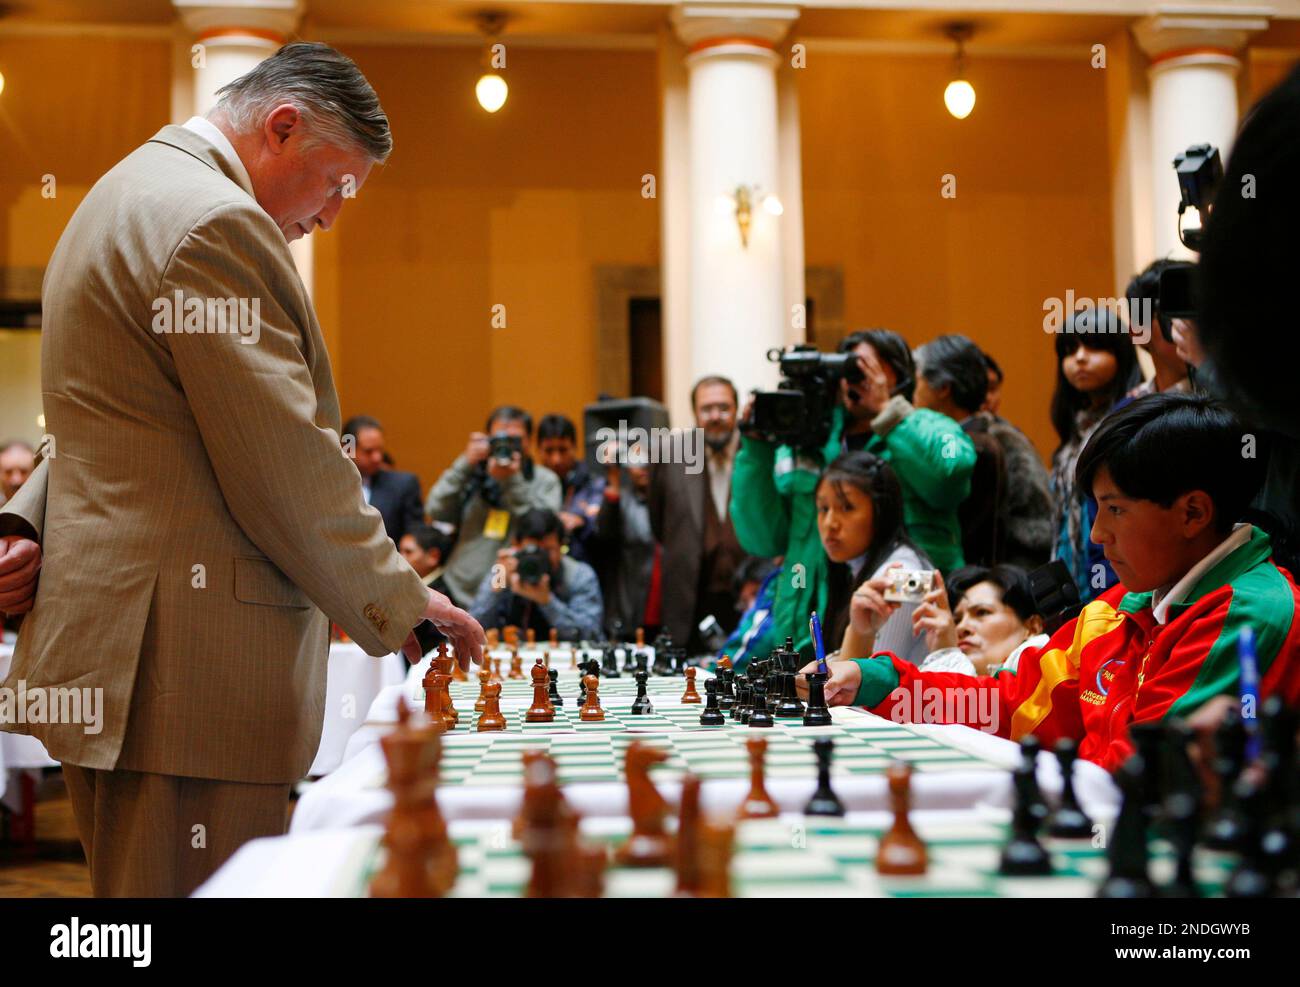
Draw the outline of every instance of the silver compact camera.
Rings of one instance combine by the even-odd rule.
[[[887,573],[888,582],[883,594],[884,599],[889,602],[900,603],[921,603],[934,586],[934,570],[916,570],[896,569]]]

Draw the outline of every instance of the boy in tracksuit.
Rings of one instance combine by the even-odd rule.
[[[1022,654],[1016,671],[978,677],[923,671],[889,653],[835,663],[825,692],[831,704],[857,704],[897,721],[960,722],[1015,740],[1032,733],[1046,745],[1066,736],[1078,740],[1080,756],[1113,770],[1131,751],[1129,724],[1187,716],[1218,695],[1240,695],[1237,641],[1243,627],[1253,630],[1262,698],[1277,692],[1292,706],[1300,700],[1300,591],[1289,573],[1272,563],[1268,534],[1240,520],[1258,488],[1263,471],[1241,426],[1229,412],[1206,398],[1167,392],[1142,398],[1109,417],[1092,437],[1077,463],[1077,482],[1099,502],[1091,539],[1101,545],[1122,583],[1088,604],[1077,618],[1061,627],[1043,648]]]

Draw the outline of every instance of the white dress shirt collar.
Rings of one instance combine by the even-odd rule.
[[[252,189],[251,179],[237,152],[225,134],[209,120],[201,116],[193,116],[183,124],[184,128],[202,137],[215,147],[217,151],[241,180],[240,184],[246,189]]]

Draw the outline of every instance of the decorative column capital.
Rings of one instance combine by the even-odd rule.
[[[1269,9],[1261,7],[1192,8],[1170,5],[1135,23],[1131,30],[1139,46],[1150,59],[1152,72],[1189,64],[1221,64],[1236,69],[1240,64],[1238,54],[1245,46],[1250,35],[1267,29]]]
[[[738,53],[773,52],[777,43],[787,35],[801,13],[798,7],[756,5],[748,6],[685,4],[674,7],[670,13],[670,21],[676,33],[692,54],[729,52]]]
[[[286,42],[295,30],[301,18],[304,7],[303,0],[172,0],[172,5],[184,26],[196,35],[196,40],[201,41],[228,36],[262,39],[278,46]]]

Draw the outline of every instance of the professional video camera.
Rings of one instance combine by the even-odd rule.
[[[1179,239],[1189,250],[1200,252],[1210,212],[1210,207],[1224,172],[1218,150],[1210,144],[1192,145],[1175,157],[1173,164],[1179,181],[1180,199],[1177,218]],[[1164,318],[1195,318],[1199,310],[1196,263],[1190,261],[1178,261],[1161,272],[1158,305]],[[1187,209],[1195,209],[1200,219],[1200,228],[1183,229],[1182,220]]]
[[[748,436],[815,452],[820,451],[830,434],[832,412],[839,399],[839,381],[846,380],[851,384],[862,382],[865,378],[854,353],[820,353],[814,346],[801,344],[783,351],[775,348],[768,351],[767,360],[779,363],[782,378],[776,391],[755,391],[751,415],[739,427]]]

